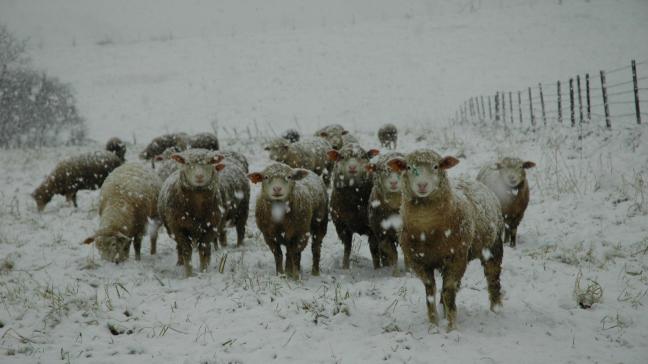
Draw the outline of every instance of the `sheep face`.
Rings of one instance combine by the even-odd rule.
[[[248,178],[254,183],[262,182],[262,195],[270,200],[279,202],[288,200],[293,190],[296,181],[300,180],[308,175],[308,171],[300,168],[295,169],[283,164],[276,163],[268,167],[261,172],[249,173]]]
[[[361,181],[367,178],[367,166],[370,159],[379,154],[378,149],[373,149],[366,151],[357,144],[347,144],[340,151],[333,149],[327,153],[328,158],[335,162],[335,173],[341,181]]]
[[[289,150],[290,146],[290,142],[288,140],[281,138],[277,138],[271,142],[267,145],[266,145],[264,149],[269,152],[269,158],[274,161],[285,162],[287,158],[287,154]]]
[[[185,186],[193,188],[203,188],[211,185],[217,174],[217,171],[223,170],[224,164],[217,164],[223,159],[223,155],[217,154],[205,153],[205,150],[199,149],[191,149],[182,153],[171,154],[171,158],[182,165],[180,171],[181,179]]]
[[[369,163],[366,167],[367,171],[374,174],[374,185],[381,189],[387,193],[400,193],[401,189],[401,177],[400,173],[394,171],[389,168],[384,164],[379,164]]]
[[[496,163],[495,166],[503,183],[510,188],[519,188],[526,179],[526,169],[534,167],[536,163],[529,161],[523,161],[517,158],[504,158]]]
[[[349,133],[347,130],[339,130],[335,129],[330,131],[322,131],[317,135],[328,141],[332,146],[336,150],[340,149],[344,145],[344,141],[343,136]]]
[[[47,204],[48,204],[52,197],[51,194],[47,193],[46,188],[48,187],[43,188],[39,187],[31,194],[37,205],[37,211],[42,212]]]
[[[403,181],[402,188],[405,195],[410,197],[419,198],[427,198],[432,196],[448,184],[446,170],[454,166],[460,162],[457,159],[451,156],[442,157],[434,151],[428,150],[419,150],[410,154],[404,158],[395,158],[390,160],[387,164],[393,170],[402,174]]]
[[[97,233],[97,234],[88,238],[84,242],[85,245],[94,242],[102,258],[102,259],[113,262],[118,263],[125,261],[128,257],[130,248],[131,238],[121,233],[111,234],[113,233]]]

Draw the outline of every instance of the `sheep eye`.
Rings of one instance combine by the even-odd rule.
[[[287,176],[286,177],[287,180],[291,180],[292,178],[293,177],[289,175]]]
[[[434,170],[437,170],[438,169],[438,165],[434,165]]]
[[[264,176],[263,178],[264,180],[268,180],[268,176]]]

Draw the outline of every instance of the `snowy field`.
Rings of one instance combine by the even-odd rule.
[[[328,7],[313,1],[191,2],[116,1],[110,6],[98,1],[0,1],[0,20],[21,36],[30,36],[32,63],[72,85],[94,141],[85,146],[0,151],[0,363],[68,362],[129,363],[387,362],[536,363],[647,363],[648,359],[648,134],[645,125],[615,123],[612,131],[602,129],[600,120],[579,130],[563,126],[535,130],[448,124],[449,117],[466,97],[499,89],[513,89],[582,72],[628,64],[629,58],[648,59],[648,2],[642,0],[537,2],[529,1],[403,1],[333,1]],[[532,198],[519,230],[518,247],[505,247],[502,281],[505,302],[500,313],[489,312],[485,280],[479,262],[470,263],[457,298],[458,329],[449,333],[427,323],[424,290],[419,279],[408,273],[394,278],[389,269],[373,270],[366,239],[356,237],[350,271],[341,270],[342,246],[331,223],[322,247],[321,277],[310,276],[310,249],[305,250],[301,282],[275,277],[273,259],[250,215],[245,247],[220,250],[212,256],[211,271],[186,279],[176,264],[175,243],[162,231],[156,256],[149,255],[146,238],[141,261],[116,265],[102,261],[94,247],[80,244],[97,226],[98,191],[82,191],[76,209],[58,195],[40,215],[29,195],[59,160],[69,155],[101,148],[108,137],[117,136],[129,141],[127,159],[132,160],[152,137],[170,131],[218,131],[225,148],[244,152],[255,172],[270,162],[262,147],[264,139],[292,126],[307,135],[323,124],[342,123],[367,147],[377,147],[376,128],[387,121],[398,125],[403,152],[424,147],[460,157],[461,162],[448,175],[475,178],[480,166],[500,156],[514,155],[537,163],[528,173]],[[577,305],[573,290],[579,278],[582,290],[595,282],[603,288],[603,301],[586,310]],[[252,187],[252,212],[259,187]]]

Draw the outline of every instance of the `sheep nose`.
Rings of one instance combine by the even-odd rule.
[[[392,188],[393,188],[397,187],[398,183],[398,181],[390,181],[390,184]]]
[[[423,183],[418,183],[417,185],[420,190],[425,190],[427,188],[428,184],[427,182]]]
[[[357,166],[353,165],[352,165],[348,167],[349,172],[357,172]]]
[[[276,193],[281,193],[282,191],[282,187],[276,186],[274,187],[273,188],[273,192]]]

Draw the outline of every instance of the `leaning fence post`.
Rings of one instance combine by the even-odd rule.
[[[475,102],[477,118],[479,120],[481,120],[481,114],[479,106],[479,101],[478,97],[475,97]]]
[[[541,112],[543,120],[544,125],[548,124],[547,123],[546,120],[546,116],[544,98],[543,91],[541,82],[540,84],[539,82],[539,89],[541,108]]]
[[[581,90],[580,75],[577,75],[578,100],[579,108],[579,123],[582,124],[583,122],[583,106],[582,101]]]
[[[521,91],[518,91],[518,102],[519,118],[521,125],[523,122],[523,116],[521,106],[522,105],[521,98]]]
[[[494,99],[495,105],[495,121],[499,121],[500,119],[499,96],[499,92],[496,92],[495,95]]]
[[[505,93],[503,92],[501,92],[502,113],[502,121],[505,126],[506,122],[506,107],[505,98],[506,100]]]
[[[638,82],[636,68],[636,64],[635,60],[632,60],[631,63],[632,68],[633,84],[634,88],[635,108],[637,124],[641,124],[641,118],[639,97],[638,90]]]
[[[591,107],[590,88],[590,84],[589,73],[586,73],[585,77],[586,79],[586,91],[587,111],[587,121],[590,122],[591,120]]]
[[[485,107],[483,95],[481,95],[480,98],[481,104],[482,116],[482,120],[484,120],[486,118],[485,113]]]
[[[570,96],[570,100],[571,120],[571,127],[575,126],[575,106],[573,82],[573,78],[569,79]]]
[[[474,108],[473,100],[472,96],[469,100],[469,104],[471,120],[474,120],[475,113]]]
[[[605,71],[601,70],[600,73],[601,80],[602,94],[603,99],[605,116],[606,126],[609,130],[611,127],[609,108],[607,92],[607,88]]]
[[[557,97],[558,105],[557,103],[558,121],[560,123],[562,123],[562,107],[561,88],[561,83],[558,79],[557,84]]]
[[[492,120],[492,112],[491,101],[491,97],[489,94],[488,99],[489,115],[489,119]]]
[[[534,126],[535,126],[535,119],[533,107],[532,93],[530,87],[528,87],[528,97],[529,101],[530,115],[531,125]]]

